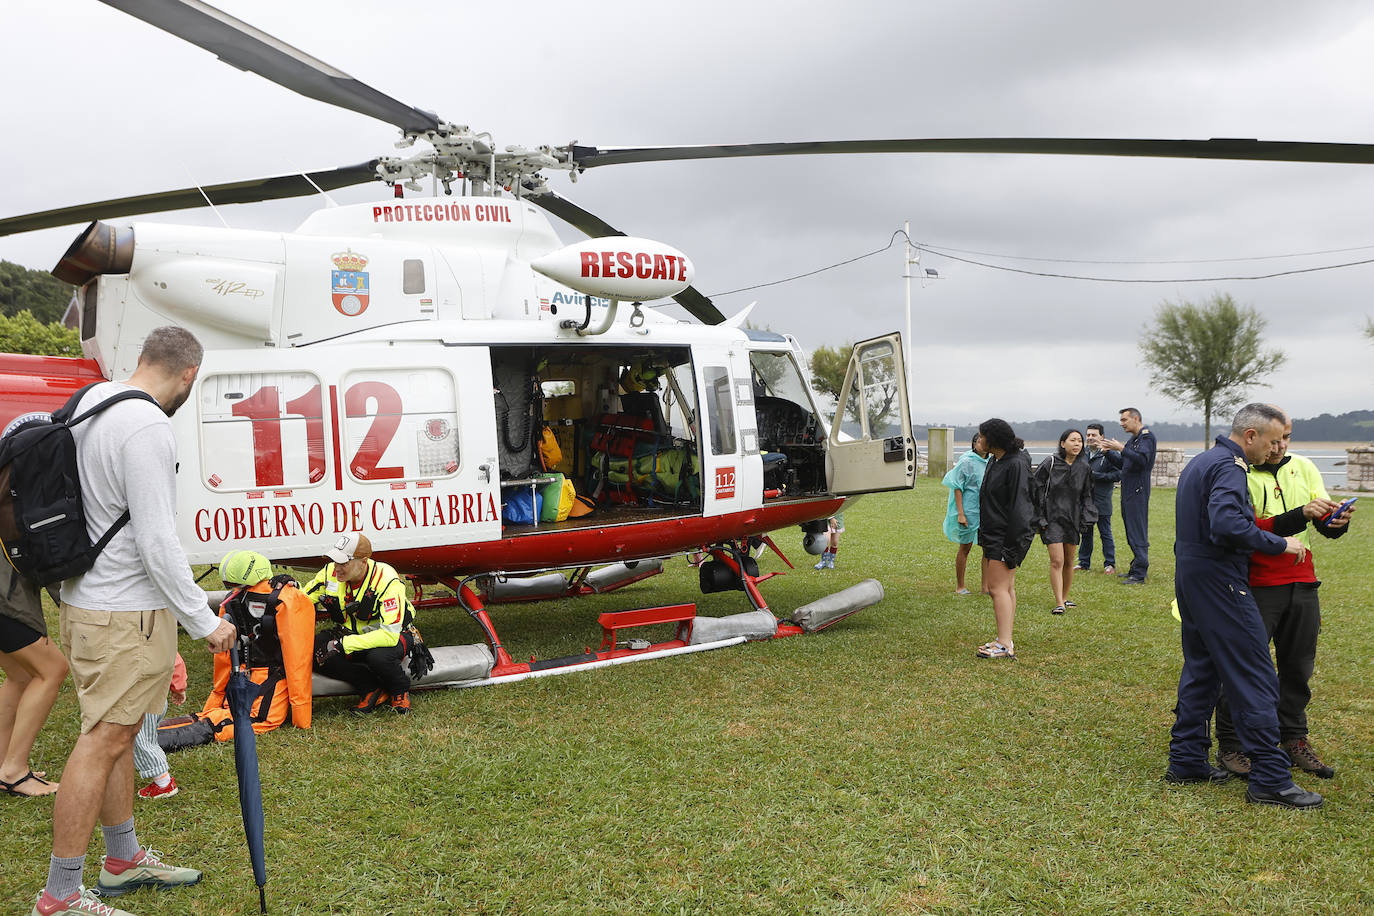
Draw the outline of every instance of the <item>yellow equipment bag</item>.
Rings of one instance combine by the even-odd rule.
[[[562,450],[552,429],[547,426],[542,427],[538,448],[543,469],[547,471],[553,471],[563,461]]]
[[[558,501],[556,521],[564,521],[569,517],[576,499],[576,489],[571,480],[564,478],[562,482],[562,490]]]

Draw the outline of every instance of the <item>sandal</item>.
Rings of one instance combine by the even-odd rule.
[[[971,595],[971,591],[966,588],[960,588],[962,589],[957,589],[954,593],[955,596],[967,596]]]
[[[1063,607],[1069,609],[1076,608],[1076,603],[1071,600],[1065,600]]]
[[[30,770],[26,775],[13,782],[6,782],[0,779],[0,791],[9,796],[25,798],[32,797],[40,797],[53,794],[57,791],[57,784],[44,779]],[[32,793],[17,791],[17,787],[31,781],[36,782],[46,787],[51,787],[50,791],[46,792]]]
[[[994,641],[979,647],[976,653],[979,658],[1001,658],[1016,659],[1015,654],[998,641]]]
[[[1052,613],[1055,615],[1063,615],[1066,609],[1066,605],[1058,605],[1053,609]]]

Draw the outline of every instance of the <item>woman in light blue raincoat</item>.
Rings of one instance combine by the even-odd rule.
[[[948,539],[958,545],[955,561],[956,581],[955,596],[966,596],[971,593],[965,584],[967,560],[972,547],[976,543],[979,523],[979,492],[988,461],[987,446],[980,434],[974,434],[971,445],[971,450],[963,454],[942,479],[942,484],[951,490],[943,529]],[[986,586],[982,584],[980,575],[980,589],[986,593]]]

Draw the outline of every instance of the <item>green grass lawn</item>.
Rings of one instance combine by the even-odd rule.
[[[1053,618],[1045,549],[1037,543],[1018,577],[1017,662],[977,660],[973,648],[995,635],[989,601],[953,597],[952,547],[940,533],[946,490],[923,479],[914,492],[866,497],[849,511],[837,571],[813,572],[794,530],[780,534],[780,546],[802,567],[762,586],[778,614],[870,575],[884,583],[886,600],[821,634],[500,687],[416,694],[412,716],[354,719],[344,698],[318,701],[312,730],[283,729],[259,739],[267,817],[268,900],[273,913],[669,914],[928,913],[1374,913],[1374,753],[1368,735],[1374,707],[1374,594],[1371,539],[1358,519],[1350,537],[1318,546],[1326,621],[1310,710],[1313,744],[1338,770],[1335,780],[1300,779],[1328,796],[1324,810],[1306,814],[1245,804],[1242,785],[1171,787],[1161,781],[1180,657],[1177,624],[1171,619],[1173,490],[1157,491],[1152,506],[1152,568],[1148,585],[1131,590],[1098,573],[1080,573],[1073,589],[1079,608]],[[139,914],[253,913],[256,897],[241,832],[231,746],[213,746],[172,756],[180,795],[136,807],[140,839],[207,872],[202,886],[166,894],[143,892],[116,901]],[[699,596],[694,571],[678,558],[661,577],[599,599],[497,607],[492,614],[516,657],[562,655],[598,643],[600,611],[697,598],[702,614],[719,616],[747,609],[742,594]],[[30,905],[46,874],[52,802],[0,799],[0,896],[15,913]],[[68,684],[35,750],[35,763],[59,772],[78,730],[76,705]],[[476,627],[453,611],[432,611],[421,622],[431,643],[480,641]],[[209,685],[209,653],[182,637],[195,707]],[[101,845],[96,837],[86,873],[93,884]],[[1117,515],[1118,559],[1130,559]]]

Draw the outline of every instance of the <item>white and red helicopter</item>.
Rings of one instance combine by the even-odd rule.
[[[413,579],[420,607],[457,602],[482,625],[488,644],[439,650],[431,684],[485,683],[822,629],[881,596],[880,585],[818,602],[779,622],[767,606],[749,545],[796,524],[813,540],[849,496],[912,487],[916,468],[901,343],[895,333],[856,345],[832,427],[807,383],[796,340],[729,320],[692,285],[695,269],[688,256],[660,242],[628,237],[551,189],[542,173],[667,160],[842,153],[991,152],[1346,162],[1374,161],[1369,145],[1215,140],[1045,139],[988,138],[831,141],[678,147],[604,148],[575,145],[496,149],[488,136],[411,107],[198,0],[103,0],[111,5],[300,94],[396,125],[413,156],[379,158],[337,169],[143,195],[0,219],[0,236],[93,220],[53,271],[75,286],[84,359],[0,355],[0,426],[24,412],[54,409],[87,382],[129,376],[146,332],[168,322],[191,329],[207,349],[192,398],[173,419],[182,457],[178,488],[179,536],[192,563],[213,563],[234,548],[252,548],[285,565],[318,565],[321,548],[340,532],[366,530],[382,558]],[[602,648],[566,658],[518,663],[503,646],[484,603],[604,592],[657,573],[664,557],[697,555],[703,591],[742,589],[753,610],[723,621],[698,618],[691,603],[604,614]],[[319,210],[290,233],[105,221],[155,212],[310,195],[374,181],[391,186],[394,197]],[[546,427],[561,448],[553,467],[599,503],[587,516],[521,525],[505,522],[503,507],[541,488],[539,445]],[[618,630],[677,623],[673,640],[618,642]],[[676,322],[643,305],[670,296],[700,323]],[[548,213],[587,233],[591,240],[565,247],[547,219]],[[433,196],[403,198],[425,179]]]

